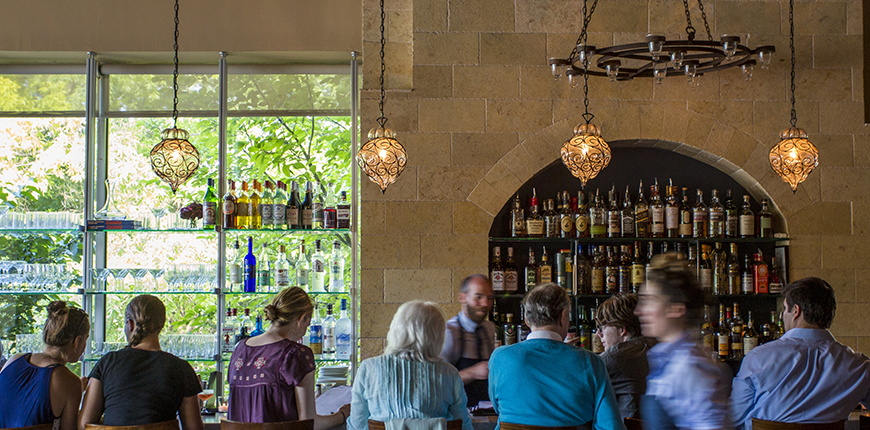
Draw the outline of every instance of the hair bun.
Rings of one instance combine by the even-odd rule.
[[[47,309],[49,316],[60,315],[68,314],[69,310],[65,301],[52,301],[47,307]]]
[[[273,321],[277,319],[277,309],[272,305],[270,304],[265,306],[263,310],[265,318],[269,321]]]

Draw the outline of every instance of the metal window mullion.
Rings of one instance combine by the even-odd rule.
[[[84,208],[84,219],[83,224],[87,225],[86,220],[92,217],[93,209],[93,177],[89,173],[93,170],[94,160],[94,113],[95,109],[94,102],[96,62],[94,53],[89,51],[86,68],[86,100],[85,123],[85,178],[83,182]],[[84,232],[82,275],[83,292],[91,289],[91,279],[90,275],[92,259],[92,233]],[[93,296],[84,294],[82,300],[84,309],[90,316],[95,316],[93,306]],[[81,372],[83,377],[89,373],[89,362],[82,362]],[[86,353],[91,353],[90,342],[86,348]],[[95,329],[93,339],[97,338]]]
[[[217,306],[217,331],[215,347],[216,368],[219,376],[217,383],[217,392],[223,395],[222,358],[221,345],[223,324],[225,315],[223,310],[226,305],[226,298],[223,293],[226,286],[226,234],[222,228],[223,221],[222,212],[222,207],[218,207],[216,223],[219,231],[218,240],[217,277],[218,283]],[[227,125],[228,85],[227,52],[221,52],[219,66],[219,158],[218,199],[222,198],[226,191],[227,175]]]
[[[109,120],[106,116],[109,106],[110,77],[96,74],[94,78],[98,83],[95,101],[96,114],[95,119],[96,134],[95,145],[96,154],[95,175],[90,175],[96,179],[93,190],[96,197],[94,203],[105,204],[107,193],[104,184],[108,177],[109,159]],[[99,345],[106,341],[106,333],[107,323],[106,318],[108,297],[104,294],[97,294],[93,296],[94,306],[94,318],[95,324],[94,331],[95,341]],[[105,268],[107,259],[107,244],[108,234],[104,232],[89,233],[93,239],[94,251],[93,268]],[[96,286],[96,289],[105,290],[104,286]],[[93,215],[88,219],[93,219]]]
[[[351,163],[351,231],[350,235],[351,249],[351,270],[352,275],[350,292],[351,300],[352,345],[353,349],[351,357],[351,384],[355,378],[357,367],[359,349],[358,345],[359,339],[358,332],[359,328],[358,313],[359,289],[359,271],[358,262],[359,258],[357,246],[358,240],[358,195],[359,191],[358,172],[354,164],[355,156],[357,151],[359,135],[358,113],[359,97],[357,52],[352,52],[351,69]]]

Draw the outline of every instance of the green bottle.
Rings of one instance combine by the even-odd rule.
[[[214,187],[215,182],[213,178],[209,178],[207,181],[207,189],[203,199],[202,207],[203,213],[203,230],[214,230],[216,227],[218,200]]]

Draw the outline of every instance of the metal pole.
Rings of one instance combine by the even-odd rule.
[[[83,186],[84,202],[84,215],[83,225],[87,226],[87,220],[92,218],[93,210],[93,176],[89,173],[93,171],[94,159],[94,102],[96,61],[94,52],[88,52],[86,68],[85,142],[86,146],[85,157],[85,178]],[[91,289],[92,243],[92,234],[85,230],[84,235],[82,277],[83,293]],[[94,316],[92,299],[90,295],[84,294],[82,300],[84,310],[90,315]],[[81,369],[83,377],[89,373],[89,364],[83,361]],[[91,343],[89,342],[86,348],[86,354],[91,354]],[[96,338],[96,329],[92,340]]]
[[[358,149],[359,129],[358,119],[359,97],[358,52],[353,51],[351,55],[351,164],[351,225],[350,241],[351,247],[351,270],[352,276],[350,292],[351,298],[352,343],[353,349],[351,357],[351,382],[353,382],[357,368],[359,350],[358,341],[358,332],[359,328],[358,313],[359,290],[358,285],[359,280],[358,253],[358,230],[359,194],[358,171],[355,165],[355,157]]]
[[[222,206],[218,211],[216,223],[218,231],[217,292],[217,325],[215,358],[218,375],[217,392],[223,395],[223,389],[221,339],[221,335],[224,322],[224,314],[223,310],[226,305],[226,298],[223,293],[226,286],[226,233],[222,228]],[[218,199],[222,198],[226,191],[227,175],[227,138],[228,102],[228,75],[227,52],[220,52],[219,71],[219,164]]]

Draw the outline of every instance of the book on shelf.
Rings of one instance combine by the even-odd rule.
[[[87,220],[86,226],[80,226],[79,231],[94,231],[117,230],[125,230],[142,229],[142,222],[137,220]]]

